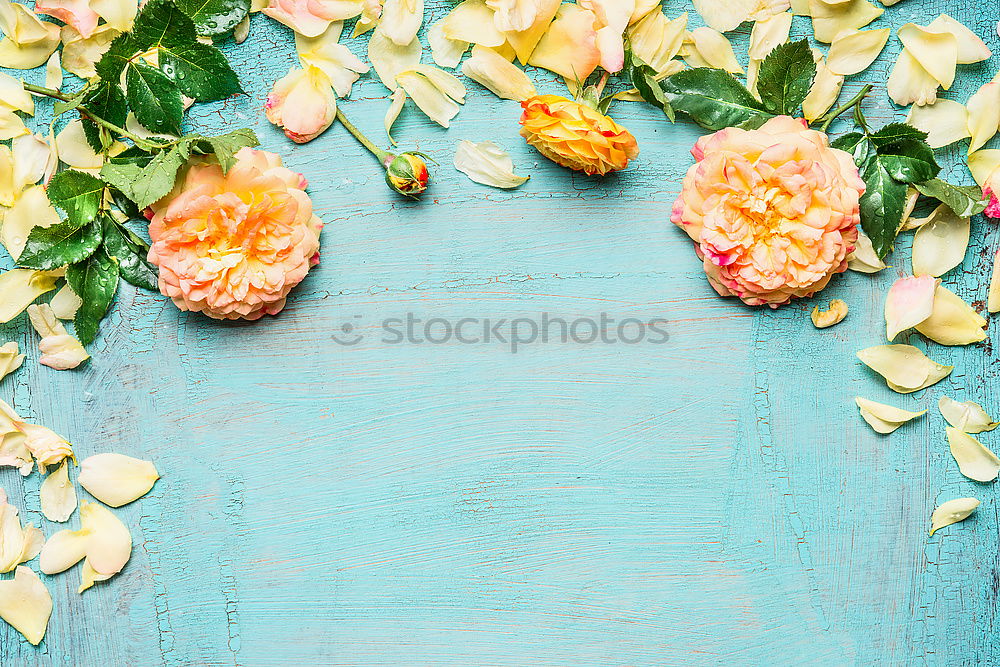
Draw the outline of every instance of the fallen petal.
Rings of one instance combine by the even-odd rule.
[[[987,305],[989,313],[995,313],[1000,312],[1000,250],[995,255],[991,280],[988,297],[988,301]]]
[[[25,355],[19,353],[18,343],[13,341],[0,345],[0,380],[16,370],[22,365]]]
[[[668,19],[660,10],[648,14],[641,20],[630,27],[626,33],[633,53],[657,72],[658,76],[663,74],[675,64],[674,58],[679,54],[685,37],[688,18],[686,13],[672,20]]]
[[[809,13],[812,17],[814,34],[817,41],[825,43],[831,43],[842,33],[862,28],[881,16],[885,12],[866,0],[842,0],[838,2],[830,2],[826,0],[808,0],[808,7]]]
[[[900,106],[906,106],[911,104],[922,105],[932,104],[937,98],[938,82],[913,56],[908,49],[904,48],[900,53],[887,83],[887,90],[891,99]]]
[[[585,81],[599,64],[601,55],[597,45],[597,36],[594,24],[596,18],[593,12],[571,4],[562,4],[548,30],[538,43],[528,60],[528,64],[546,69],[562,76],[569,81],[580,82]]]
[[[933,361],[917,348],[909,345],[895,344],[875,346],[857,352],[858,359],[885,378],[889,387],[899,393],[911,393],[935,384],[946,377],[954,370],[954,366],[945,366]]]
[[[39,566],[42,572],[48,575],[58,574],[72,567],[85,558],[88,534],[84,531],[61,530],[52,535],[46,542],[41,552]]]
[[[954,427],[946,427],[947,435],[951,452],[959,466],[961,473],[968,478],[980,482],[991,482],[996,479],[1000,470],[1000,461],[993,452],[972,436]]]
[[[113,453],[105,453],[89,457],[82,462],[78,481],[83,488],[100,501],[112,507],[119,507],[132,502],[148,493],[159,478],[157,470],[151,462]]]
[[[968,116],[968,132],[971,137],[969,153],[973,153],[994,137],[1000,128],[1000,81],[994,80],[982,86],[967,102]]]
[[[979,404],[971,401],[961,402],[956,401],[946,396],[942,396],[939,400],[939,408],[942,415],[950,425],[966,433],[979,433],[994,430],[1000,423],[993,420]]]
[[[824,311],[820,310],[819,305],[815,306],[811,314],[811,320],[816,328],[827,328],[835,325],[842,321],[847,315],[849,311],[848,305],[843,300],[835,299],[830,301],[828,309]]]
[[[930,317],[933,310],[935,291],[940,281],[930,276],[920,276],[902,278],[892,285],[887,295],[884,311],[887,328],[887,339],[891,341],[901,332],[916,326]]]
[[[82,530],[87,532],[86,561],[98,574],[113,575],[119,573],[130,558],[132,546],[131,535],[126,526],[109,510],[99,504],[82,501],[80,507]]]
[[[505,35],[496,27],[493,10],[487,6],[485,0],[466,0],[455,7],[443,20],[442,30],[445,37],[453,40],[495,48],[502,46],[506,40]]]
[[[403,46],[397,45],[383,33],[380,27],[376,27],[369,40],[368,47],[368,56],[372,65],[383,84],[392,92],[399,87],[396,81],[397,74],[415,67],[420,61],[422,48],[419,39],[415,38],[410,44]]]
[[[889,28],[877,30],[846,32],[835,38],[831,45],[827,59],[827,66],[833,73],[845,76],[856,74],[865,70],[878,58],[887,43],[892,31]]]
[[[969,113],[966,106],[952,100],[940,99],[931,104],[911,107],[906,123],[928,133],[927,142],[932,148],[940,148],[954,143],[970,136],[969,123]]]
[[[70,370],[76,368],[90,357],[83,345],[74,336],[70,335],[59,321],[49,303],[29,306],[27,310],[31,323],[42,338],[39,343],[39,348],[43,355],[38,359],[41,364],[57,370]]]
[[[957,63],[962,64],[970,64],[980,62],[991,57],[992,53],[983,40],[965,25],[946,14],[941,14],[927,26],[928,30],[951,33],[956,37],[958,46],[958,54]]]
[[[44,637],[53,606],[50,593],[38,576],[29,568],[20,565],[16,570],[13,579],[0,581],[0,617],[18,631],[33,645],[37,646]]]
[[[878,256],[874,249],[870,238],[859,232],[858,239],[856,243],[854,251],[848,257],[848,268],[854,271],[871,274],[885,269],[886,265]]]
[[[969,242],[971,226],[969,218],[960,218],[945,205],[941,204],[934,212],[932,220],[918,229],[915,234],[912,247],[912,265],[914,274],[939,277],[963,263]]]
[[[444,22],[442,20],[435,23],[427,32],[427,39],[431,48],[433,60],[439,66],[445,68],[456,68],[461,61],[465,53],[469,49],[470,43],[463,41],[451,39],[444,34]]]
[[[69,463],[64,461],[56,471],[47,476],[40,489],[40,502],[42,511],[48,520],[55,522],[66,522],[77,508],[77,497],[75,488],[69,479],[68,473]]]
[[[913,412],[892,406],[879,403],[860,397],[856,397],[855,401],[864,420],[877,432],[883,434],[891,433],[907,422],[925,414],[926,410],[918,412]]]
[[[55,289],[56,278],[48,272],[25,269],[13,269],[0,274],[0,323],[8,322],[25,310],[37,297]]]
[[[943,345],[966,345],[982,341],[987,337],[984,329],[987,325],[987,320],[979,315],[972,307],[951,291],[939,285],[935,292],[932,315],[916,326],[916,330],[928,338]]]
[[[423,22],[424,6],[424,0],[383,0],[383,5],[380,26],[388,38],[398,45],[403,46],[409,45],[415,39]]]
[[[529,177],[516,176],[513,172],[513,162],[509,155],[493,142],[487,141],[476,144],[469,141],[460,141],[454,159],[455,168],[465,174],[475,182],[493,187],[505,189],[515,188],[527,181]]]
[[[462,74],[487,88],[500,98],[521,101],[536,95],[535,87],[525,72],[489,48],[476,45],[473,50],[473,55],[462,66]]]
[[[71,73],[81,78],[87,79],[96,76],[96,64],[110,47],[111,43],[122,31],[110,25],[101,25],[90,37],[85,38],[68,25],[62,29],[63,48],[62,53],[62,67]]]
[[[73,320],[77,311],[82,304],[82,300],[75,293],[69,285],[65,284],[53,297],[48,304],[58,319],[66,321]]]
[[[737,61],[732,45],[728,39],[719,32],[708,27],[699,27],[690,32],[690,38],[692,45],[689,55],[684,59],[691,61],[693,56],[697,63],[691,63],[695,66],[703,66],[726,71],[733,74],[742,74],[744,70]]]
[[[932,526],[929,534],[933,536],[934,532],[949,525],[962,521],[972,514],[980,505],[980,501],[974,498],[968,497],[947,501],[936,508],[932,514]]]
[[[954,81],[958,59],[958,40],[955,35],[949,32],[937,32],[928,28],[911,23],[907,23],[899,29],[898,35],[905,48],[917,61],[945,90],[949,89]]]

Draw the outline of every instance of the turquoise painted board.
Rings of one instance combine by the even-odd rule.
[[[810,300],[774,311],[748,309],[711,291],[687,238],[667,220],[699,131],[688,122],[669,123],[645,105],[619,103],[612,113],[637,136],[643,153],[627,172],[601,180],[571,174],[539,157],[517,136],[519,108],[470,83],[469,101],[448,132],[407,108],[395,133],[403,145],[427,152],[440,162],[430,194],[420,203],[389,194],[372,159],[339,127],[305,146],[293,146],[261,116],[267,89],[294,62],[291,32],[257,14],[248,43],[226,47],[250,95],[194,109],[193,126],[214,133],[246,125],[307,178],[324,230],[322,261],[278,317],[252,324],[223,324],[179,312],[161,297],[126,289],[82,371],[59,373],[36,364],[36,341],[22,318],[0,330],[31,353],[23,369],[0,384],[0,398],[73,440],[80,455],[114,450],[155,460],[164,477],[148,497],[120,510],[135,536],[134,556],[121,576],[78,597],[76,573],[47,578],[56,609],[44,645],[34,650],[7,626],[0,628],[0,663],[7,665],[522,665],[997,664],[998,504],[994,487],[965,481],[948,452],[936,401],[941,392],[979,401],[996,415],[998,357],[990,343],[931,353],[958,368],[946,382],[904,400],[930,414],[889,437],[878,436],[858,418],[853,396],[898,402],[882,382],[854,359],[855,350],[883,342],[882,300],[889,283],[909,270],[906,239],[889,269],[876,276],[847,273],[822,296],[847,300],[852,315],[836,328],[817,333],[809,321]],[[509,343],[399,343],[381,327],[386,318],[540,319],[664,318],[667,343],[526,342],[514,354]],[[470,183],[449,165],[458,139],[496,140],[533,179],[519,190],[504,193]],[[925,23],[945,9],[999,49],[996,2],[904,0],[872,27]],[[966,263],[944,283],[980,305],[1000,229],[977,218]],[[381,137],[386,90],[366,76],[343,106],[372,137]],[[870,107],[877,123],[900,117],[881,90],[898,49],[895,36],[876,65],[848,82],[844,99],[868,80],[881,86]],[[937,502],[967,494],[984,501],[975,517],[927,539],[929,513]],[[54,530],[39,514],[37,476],[24,480],[8,469],[0,478],[28,519]],[[996,55],[984,65],[964,67],[951,97],[962,101],[1000,66]],[[967,178],[958,147],[941,152],[951,177]],[[428,1],[427,20],[442,18],[451,3]],[[554,76],[536,73],[539,88],[560,91]],[[669,15],[692,9],[690,2],[670,1]],[[742,59],[748,38],[744,29],[733,37]]]

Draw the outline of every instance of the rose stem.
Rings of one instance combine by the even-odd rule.
[[[874,87],[872,84],[866,84],[851,100],[826,116],[823,120],[820,130],[825,133],[833,121],[842,114],[853,107],[857,108],[861,101],[865,99]]]
[[[337,118],[346,129],[385,166],[389,166],[386,163],[387,159],[395,156],[379,148],[373,143],[352,123],[347,118],[339,108],[337,110]]]

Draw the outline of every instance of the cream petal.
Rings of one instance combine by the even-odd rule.
[[[385,35],[398,46],[406,46],[412,43],[423,23],[424,5],[424,0],[384,0],[380,25]]]
[[[993,138],[1000,129],[1000,81],[995,80],[984,85],[974,94],[970,98],[967,103],[968,115],[968,133],[971,138],[969,151],[971,155]]]
[[[809,13],[812,17],[814,34],[817,41],[825,43],[831,43],[841,34],[847,31],[857,30],[864,27],[882,15],[884,11],[866,0],[849,0],[833,3],[823,0],[808,0]]]
[[[0,466],[10,466],[16,468],[22,476],[30,475],[34,468],[34,462],[30,452],[25,444],[26,438],[23,433],[15,429],[10,430],[5,427],[0,430]]]
[[[113,28],[120,31],[131,31],[138,9],[138,0],[90,0],[90,7]]]
[[[311,66],[317,67],[328,76],[337,95],[341,97],[349,97],[354,82],[358,79],[360,74],[368,72],[370,67],[364,63],[345,46],[338,43],[343,22],[335,22],[327,31],[314,39],[296,35],[295,42],[300,61],[304,67]]]
[[[578,5],[593,12],[597,18],[597,47],[601,55],[600,66],[607,71],[611,73],[619,72],[624,66],[624,33],[630,22],[631,17],[635,9],[635,0],[578,0]]]
[[[55,522],[66,522],[77,507],[77,497],[75,488],[69,479],[68,473],[69,463],[64,461],[56,471],[47,476],[40,488],[40,502],[42,511],[48,520]]]
[[[415,67],[420,61],[422,47],[418,39],[414,39],[410,44],[403,46],[397,45],[383,33],[380,27],[376,27],[369,40],[368,49],[368,57],[379,78],[391,92],[398,88],[396,78],[399,73]]]
[[[939,32],[948,32],[956,36],[958,47],[958,54],[957,63],[962,64],[968,64],[980,62],[991,57],[992,53],[983,40],[965,25],[946,14],[941,14],[927,26],[928,30]]]
[[[18,516],[18,510],[4,499],[0,505],[0,573],[9,572],[22,562],[22,556],[25,550],[25,533]]]
[[[887,295],[884,311],[887,328],[887,338],[891,341],[901,332],[916,326],[930,317],[933,310],[935,291],[940,281],[930,276],[905,277],[897,281],[890,289]]]
[[[18,631],[33,645],[37,646],[44,637],[53,606],[51,595],[38,576],[29,568],[21,566],[16,569],[13,579],[0,581],[0,617]]]
[[[840,95],[846,77],[834,73],[827,66],[825,60],[821,57],[817,64],[817,74],[810,90],[802,105],[804,116],[810,123],[822,117],[833,107]]]
[[[811,320],[816,328],[827,328],[835,325],[841,322],[848,315],[849,309],[847,303],[839,299],[830,300],[827,310],[821,311],[819,305],[815,306],[811,314]]]
[[[46,542],[41,552],[39,566],[42,572],[48,575],[58,574],[72,567],[85,558],[89,534],[85,530],[74,531],[66,529],[56,532]]]
[[[0,140],[7,140],[24,135],[29,134],[29,130],[25,125],[23,120],[14,111],[4,107],[0,107]]]
[[[233,39],[236,44],[242,44],[249,37],[250,29],[250,17],[248,13],[234,28],[233,31]]]
[[[699,27],[690,32],[693,51],[697,53],[704,65],[716,69],[720,69],[735,74],[742,74],[744,71],[737,60],[730,41],[719,32],[707,27]]]
[[[407,98],[406,92],[401,88],[397,88],[390,97],[391,103],[384,120],[384,125],[387,136],[392,144],[397,144],[391,134],[392,127],[400,114]]]
[[[17,370],[22,365],[25,355],[19,353],[19,347],[17,342],[11,341],[0,346],[0,380],[11,373]],[[0,434],[0,439],[2,439],[2,434]]]
[[[25,310],[37,297],[55,289],[56,278],[47,272],[25,269],[13,269],[0,274],[0,323],[8,322]]]
[[[18,258],[23,250],[29,233],[34,227],[48,227],[58,223],[60,219],[58,214],[52,206],[42,186],[32,186],[26,189],[10,209],[4,214],[3,223],[0,227],[0,240],[13,258]]]
[[[41,337],[39,347],[42,353],[38,362],[56,370],[69,370],[77,367],[91,357],[81,343],[74,337],[69,335],[49,304],[27,306],[27,310],[32,326]]]
[[[49,305],[55,315],[58,319],[68,321],[74,319],[76,312],[82,304],[82,300],[75,293],[67,282],[50,300]]]
[[[17,43],[9,36],[0,41],[0,67],[23,70],[33,69],[44,64],[58,47],[60,42],[60,28],[55,24],[48,22],[39,22],[44,27],[45,37],[36,41]]]
[[[974,437],[954,427],[947,427],[946,430],[951,453],[958,464],[960,471],[966,478],[981,482],[991,482],[995,480],[1000,472],[1000,461],[995,454]]]
[[[119,507],[130,503],[147,494],[159,478],[157,470],[151,462],[113,453],[105,453],[89,457],[82,462],[78,481],[83,488],[100,501],[112,507]]]
[[[473,50],[473,55],[462,66],[462,74],[482,85],[501,98],[522,101],[536,94],[535,87],[524,71],[492,50],[478,45]]]
[[[928,338],[940,344],[952,346],[972,344],[983,340],[987,337],[984,329],[987,325],[987,320],[980,316],[975,310],[959,297],[949,290],[939,285],[936,290],[931,316],[916,326],[916,330]]]
[[[585,81],[599,64],[601,55],[596,43],[595,14],[576,5],[562,4],[548,30],[538,43],[528,60],[528,64],[546,69],[575,82]]]
[[[990,286],[989,289],[987,306],[990,313],[995,313],[1000,312],[1000,250],[998,250],[994,257],[993,267]]]
[[[528,180],[527,176],[522,177],[514,174],[513,169],[513,162],[510,156],[492,141],[486,141],[476,144],[469,141],[459,141],[454,160],[454,165],[457,170],[465,174],[474,182],[497,188],[506,189],[516,188]]]
[[[125,525],[109,510],[98,504],[82,501],[80,507],[82,530],[87,532],[86,561],[98,574],[113,575],[119,573],[130,558],[132,546],[131,534]]]
[[[14,179],[16,186],[21,187],[32,185],[44,179],[46,174],[54,170],[57,163],[56,155],[49,143],[40,135],[29,135],[16,137],[11,144],[11,149],[14,165]]]
[[[920,227],[915,233],[912,249],[912,266],[914,275],[927,275],[938,277],[943,275],[963,262],[968,247],[970,236],[970,219],[959,217],[943,204],[935,210],[932,221]]]
[[[939,99],[932,104],[911,107],[906,123],[928,133],[927,142],[932,148],[940,148],[951,144],[970,136],[969,125],[969,113],[966,106],[951,100]]]
[[[98,573],[90,564],[89,561],[85,561],[81,570],[81,584],[78,589],[78,594],[81,594],[95,585],[95,583],[108,580],[115,575],[107,575]]]
[[[72,448],[66,439],[47,428],[42,426],[18,421],[15,426],[25,435],[25,444],[31,453],[40,471],[44,473],[48,466],[57,464],[68,458],[73,458]]]
[[[964,520],[970,516],[980,505],[980,501],[974,498],[969,497],[950,500],[943,503],[934,510],[931,517],[932,525],[929,535],[933,535],[938,530],[942,528]]]
[[[485,0],[464,0],[451,11],[443,20],[442,32],[448,39],[482,45],[493,48],[499,47],[505,43],[506,37],[496,26],[494,18],[494,11],[487,6]]]
[[[494,11],[494,22],[498,30],[502,32],[519,32],[529,29],[535,22],[538,12],[538,6],[535,0],[486,0],[486,5]]]
[[[104,161],[102,156],[94,151],[86,140],[81,119],[73,119],[55,137],[55,147],[59,160],[74,168],[81,169],[100,169]]]
[[[993,420],[979,404],[971,401],[961,402],[956,401],[946,396],[941,396],[938,403],[941,414],[950,425],[966,433],[979,433],[994,430],[1000,423]]]
[[[880,259],[874,249],[870,238],[860,232],[854,250],[848,257],[848,268],[854,271],[871,274],[882,270],[886,268],[886,264]]]
[[[46,63],[45,70],[45,87],[50,88],[57,91],[61,89],[63,82],[63,71],[61,63],[61,55],[59,51],[55,51],[49,58]]]
[[[460,63],[465,53],[469,49],[470,43],[463,41],[451,39],[444,34],[444,19],[433,24],[426,34],[431,49],[434,62],[440,67],[453,69]]]
[[[679,54],[687,33],[688,16],[687,12],[672,20],[668,19],[660,10],[648,14],[641,20],[630,27],[626,32],[632,52],[661,75],[675,64],[674,58]]]
[[[21,81],[5,73],[0,72],[0,104],[11,109],[23,112],[30,115],[34,113],[34,102],[32,96],[24,89]]]
[[[897,105],[906,106],[911,104],[922,105],[932,104],[937,98],[938,81],[925,69],[921,65],[905,47],[900,53],[887,83],[887,89],[890,97]]]
[[[325,71],[315,66],[306,64],[303,68],[292,68],[288,74],[275,82],[265,104],[265,115],[271,123],[283,129],[286,136],[297,143],[309,142],[327,130],[337,117],[337,103],[332,81]]]
[[[635,0],[633,12],[628,23],[631,25],[636,23],[648,16],[654,9],[661,10],[661,0]]]
[[[752,29],[748,54],[751,59],[758,60],[763,60],[778,46],[788,41],[793,15],[787,12],[772,15],[766,19],[755,22]]]
[[[905,48],[930,75],[947,91],[954,82],[958,57],[958,40],[955,35],[949,32],[937,32],[913,23],[907,23],[899,29],[898,35]]]
[[[429,77],[426,73],[430,66],[419,65],[413,69],[397,74],[396,81],[399,85],[414,102],[430,119],[447,128],[451,120],[459,112],[460,108],[456,100],[439,86],[440,77]],[[460,82],[452,77],[456,83],[464,89]],[[441,70],[436,70],[442,74],[447,74]],[[449,88],[453,87],[449,81]]]
[[[889,387],[899,393],[911,393],[932,385],[948,376],[953,370],[954,366],[945,366],[933,361],[917,348],[909,345],[894,344],[875,346],[860,351],[856,354],[862,362],[885,378]]]
[[[62,40],[64,45],[62,52],[62,67],[78,77],[87,79],[96,76],[95,64],[110,47],[111,42],[122,32],[109,25],[102,25],[88,38],[84,38],[69,26],[65,26],[62,30]]]
[[[913,412],[892,406],[875,402],[861,397],[856,397],[855,401],[864,420],[877,432],[883,434],[891,433],[907,422],[923,415],[928,411]]]
[[[845,76],[856,74],[866,70],[879,56],[887,43],[891,33],[890,28],[885,29],[847,32],[835,38],[831,45],[827,60],[827,66],[833,73]]]
[[[716,0],[694,0],[695,9],[708,25],[715,30],[722,32],[732,31],[749,18],[756,5],[756,0],[727,0],[723,2]]]
[[[983,149],[968,156],[968,166],[974,178],[979,185],[984,188],[988,187],[994,175],[1000,173],[1000,149]]]

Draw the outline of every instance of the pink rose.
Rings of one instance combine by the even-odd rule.
[[[265,115],[271,123],[282,128],[287,136],[297,143],[305,143],[315,138],[329,127],[336,117],[337,109],[336,99],[329,76],[316,66],[308,65],[303,69],[293,68],[287,75],[276,81],[265,103]]]
[[[149,230],[152,243],[148,259],[159,267],[159,289],[182,310],[200,312],[216,319],[255,319],[280,312],[290,291],[303,280],[318,257],[321,222],[314,214],[303,176],[282,166],[281,158],[272,153],[244,148],[237,153],[237,162],[226,175],[216,163],[197,163],[191,166],[175,191],[154,205]]]
[[[860,219],[859,200],[866,188],[849,153],[830,148],[827,135],[808,129],[805,121],[784,116],[773,118],[756,131],[728,128],[700,139],[692,151],[697,163],[688,170],[681,194],[673,206],[672,222],[683,228],[694,241],[709,281],[721,296],[736,296],[748,304],[776,307],[798,297],[808,297],[823,289],[834,275],[847,269],[847,255],[853,251]]]

